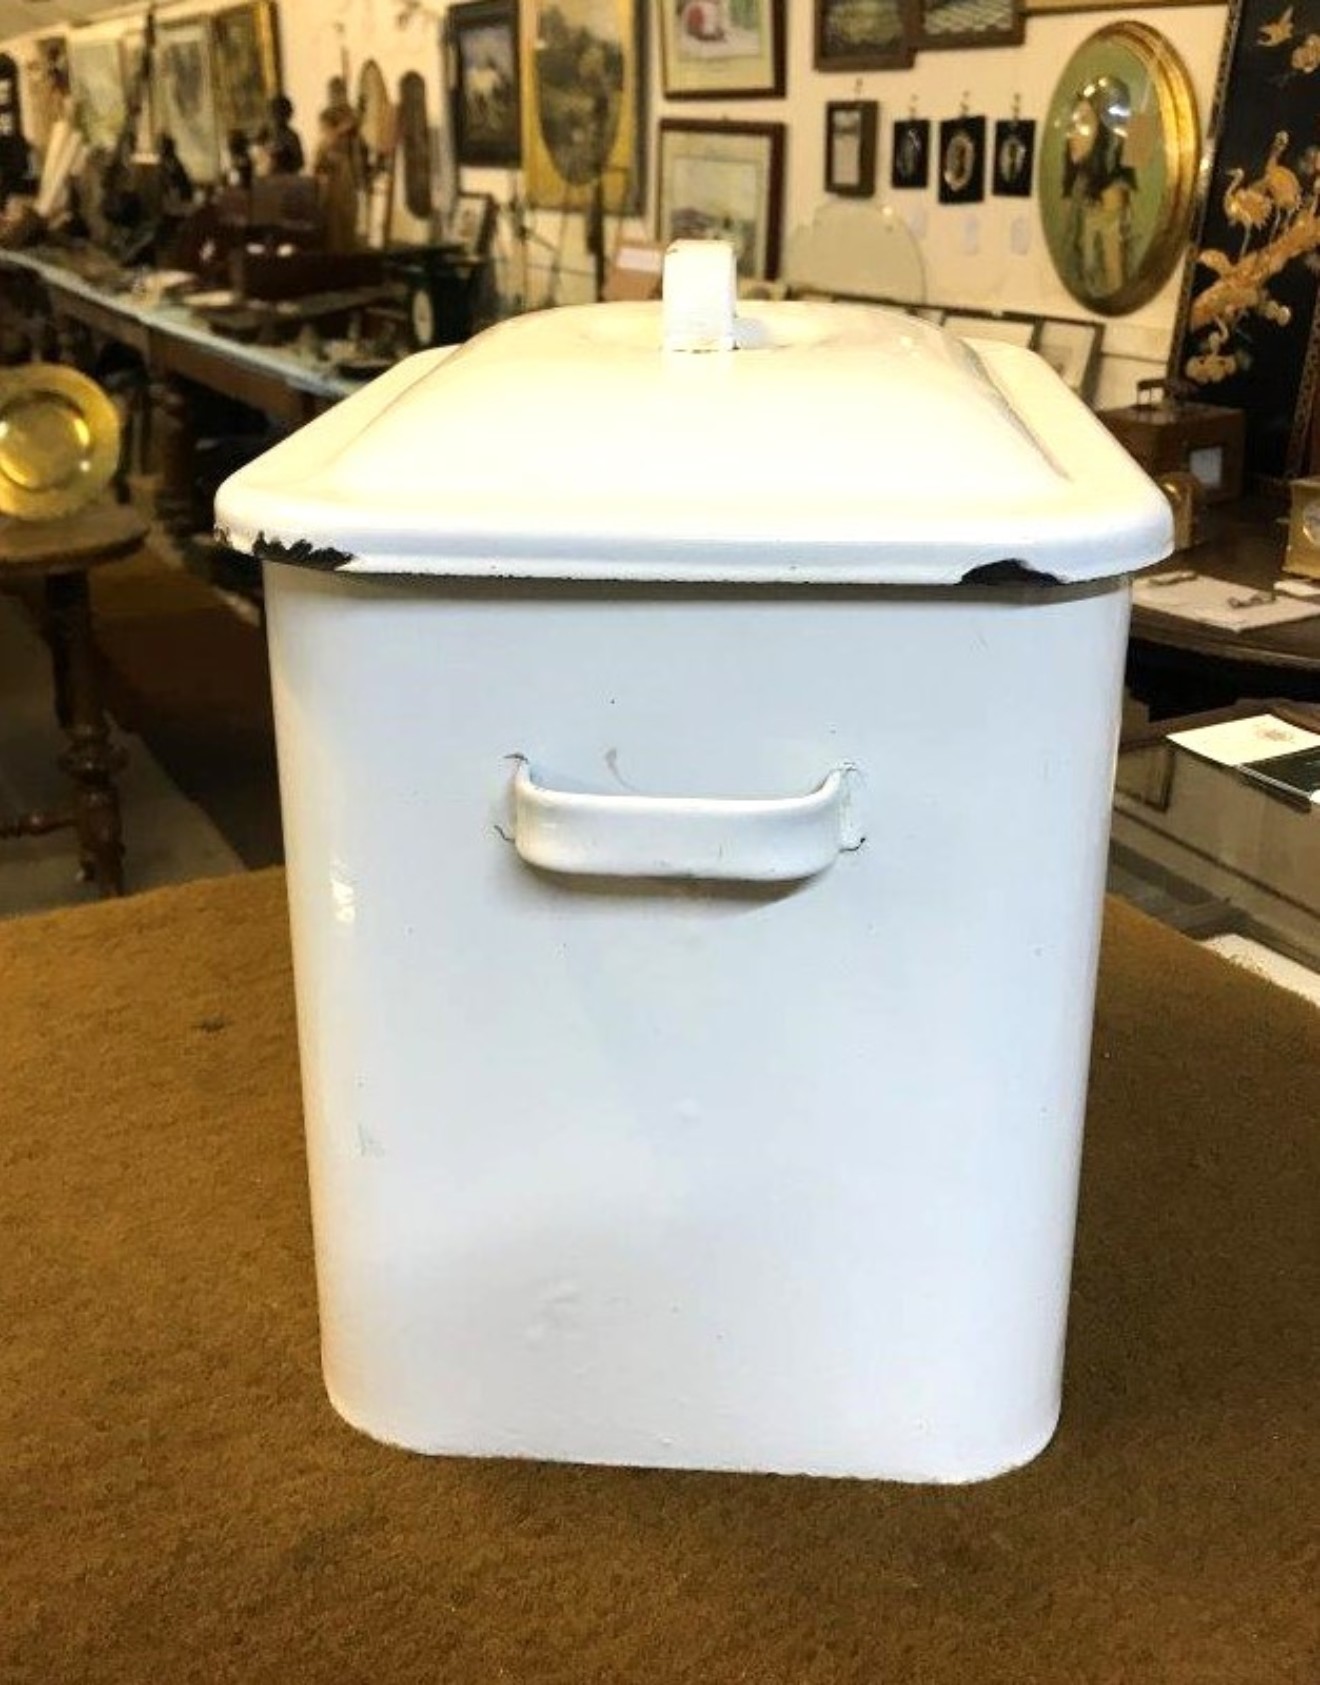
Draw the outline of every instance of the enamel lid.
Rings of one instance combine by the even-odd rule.
[[[697,258],[692,286],[675,286],[667,259],[666,302],[561,308],[508,321],[458,348],[411,357],[225,481],[216,500],[217,531],[227,544],[264,558],[352,572],[500,578],[830,584],[955,584],[975,569],[1016,562],[1008,577],[1032,574],[1067,583],[1125,574],[1164,557],[1172,544],[1168,502],[1107,430],[1036,354],[996,342],[965,343],[920,320],[865,305],[748,303],[735,317],[730,274],[711,285],[709,258]]]

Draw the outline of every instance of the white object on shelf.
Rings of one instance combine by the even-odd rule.
[[[920,302],[926,297],[924,265],[917,242],[926,230],[912,228],[892,206],[854,200],[829,199],[819,206],[810,223],[799,225],[790,234],[785,245],[784,274],[793,288],[856,297]]]

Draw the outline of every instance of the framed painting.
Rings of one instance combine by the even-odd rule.
[[[69,40],[68,61],[72,98],[80,127],[89,147],[112,151],[118,142],[126,114],[122,56],[118,36],[103,36],[86,39],[75,34]]]
[[[919,0],[920,12],[916,43],[920,49],[947,49],[1013,45],[1020,44],[1024,40],[1025,24],[1021,0]]]
[[[592,205],[598,190],[607,214],[631,214],[640,209],[642,193],[642,125],[645,82],[641,0],[520,0],[519,30],[522,103],[522,157],[528,201],[535,205],[578,211]]]
[[[1080,398],[1088,403],[1093,396],[1098,372],[1102,330],[1099,322],[1059,318],[1046,318],[1041,321],[1039,334],[1034,349]]]
[[[1039,331],[1039,321],[1032,316],[950,311],[944,315],[942,326],[961,338],[988,340],[1015,345],[1027,349],[1036,347]]]
[[[657,235],[662,246],[677,238],[729,239],[737,254],[739,275],[744,278],[774,279],[779,268],[785,139],[783,123],[706,123],[667,119],[660,124],[657,177]]]
[[[157,32],[155,110],[160,131],[173,137],[181,163],[195,182],[213,182],[219,174],[219,139],[208,20],[203,17],[164,26]]]
[[[814,0],[814,62],[817,70],[839,72],[911,67],[914,58],[919,22],[918,0]]]
[[[969,204],[982,202],[985,195],[986,137],[986,120],[984,116],[964,114],[939,124],[939,166],[938,199],[941,204]]]
[[[1193,85],[1179,56],[1162,34],[1144,23],[1124,20],[1100,29],[1085,40],[1067,61],[1050,101],[1041,136],[1037,193],[1044,238],[1055,269],[1066,290],[1082,305],[1103,315],[1127,314],[1162,288],[1185,249],[1199,163],[1200,135]]]
[[[1024,0],[1024,10],[1027,15],[1125,10],[1116,0]],[[1199,4],[1201,0],[1143,0],[1142,9],[1184,7]]]
[[[879,104],[872,100],[828,102],[826,109],[826,159],[825,188],[827,192],[846,197],[871,197],[875,192]]]
[[[522,157],[517,0],[467,0],[451,7],[446,17],[449,81],[456,160],[459,165],[517,165]]]
[[[785,0],[657,0],[663,91],[667,99],[779,97],[785,92]]]
[[[926,188],[929,180],[931,145],[931,122],[927,119],[910,117],[894,123],[892,140],[891,185],[898,189]]]
[[[134,148],[140,154],[151,154],[155,146],[155,127],[150,65],[147,58],[145,29],[129,28],[120,38],[123,83],[127,110],[137,101],[138,118],[134,138]]]
[[[18,61],[9,53],[0,48],[0,206],[4,205],[10,194],[25,194],[32,189],[32,158],[23,123],[23,95]]]
[[[1245,470],[1256,479],[1283,480],[1307,470],[1308,436],[1320,362],[1320,214],[1320,161],[1316,117],[1320,88],[1320,3],[1308,0],[1294,8],[1280,0],[1235,0],[1230,8],[1211,121],[1213,149],[1209,180],[1184,281],[1171,352],[1170,375],[1191,385],[1196,399],[1245,411]]]
[[[280,90],[280,68],[276,11],[273,0],[254,0],[248,4],[231,7],[213,15],[211,42],[215,83],[214,93],[217,123],[222,138],[238,130],[252,140],[269,124],[268,104]]]
[[[28,139],[37,150],[44,153],[54,124],[62,113],[70,84],[67,39],[61,35],[41,37],[33,44],[31,55],[24,66],[27,78],[27,96],[26,111]]]
[[[992,191],[996,196],[1029,197],[1031,192],[1035,147],[1036,123],[1015,116],[995,123],[992,156]]]
[[[465,257],[480,259],[488,255],[494,232],[497,214],[494,196],[484,193],[461,192],[457,195],[449,223],[449,239],[462,247]]]

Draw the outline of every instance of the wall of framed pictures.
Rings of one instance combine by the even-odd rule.
[[[894,206],[912,229],[923,258],[930,297],[945,305],[1021,312],[1067,320],[1089,315],[1104,326],[1098,402],[1127,402],[1136,379],[1162,370],[1176,313],[1180,265],[1134,308],[1112,316],[1079,303],[1055,270],[1041,225],[1040,202],[1046,119],[1061,67],[1107,18],[1086,0],[1065,11],[1053,0],[966,0],[748,0],[739,7],[708,0],[652,0],[644,106],[646,215],[621,224],[630,236],[660,238],[673,226],[660,150],[682,142],[684,165],[712,125],[782,126],[782,148],[763,141],[764,169],[777,172],[783,238],[832,196],[858,195]],[[1121,13],[1157,27],[1184,62],[1204,120],[1208,115],[1223,31],[1223,5],[1141,6]],[[961,200],[941,182],[940,127],[965,111],[984,120],[979,195]],[[533,211],[535,233],[554,242],[556,254],[532,252],[531,262],[560,300],[589,298],[592,262],[580,245],[562,244],[553,206]],[[923,186],[894,187],[895,124],[914,116],[929,123],[930,159]],[[463,178],[506,199],[519,177],[475,164],[462,167]],[[732,163],[707,147],[711,181],[732,180]],[[742,157],[743,198],[751,194],[751,157]],[[695,204],[678,207],[680,221],[694,222]]]
[[[158,5],[153,75],[140,93],[135,149],[144,152],[154,150],[157,133],[165,129],[174,136],[181,161],[197,183],[208,184],[221,178],[226,162],[226,136],[237,130],[252,140],[268,119],[267,103],[281,87],[279,0],[184,0],[184,4]],[[141,78],[146,6],[134,11],[129,7],[109,21],[56,33],[49,26],[18,41],[18,54],[36,110],[51,105],[39,130],[47,132],[58,106],[47,68],[56,64],[68,79],[71,98],[90,144],[112,151],[121,136],[129,101]]]
[[[785,237],[834,195],[892,205],[910,228],[924,263],[929,295],[940,304],[1069,318],[1085,312],[1051,263],[1040,218],[1041,185],[1055,187],[1044,127],[1060,69],[1106,18],[1095,0],[520,0],[329,0],[329,4],[282,6],[284,82],[309,152],[330,77],[376,60],[391,91],[406,73],[421,74],[438,133],[433,190],[438,206],[451,206],[458,191],[489,194],[501,208],[494,235],[503,291],[525,302],[581,302],[593,294],[594,264],[586,243],[588,193],[559,190],[554,169],[524,170],[530,65],[540,114],[550,113],[560,164],[569,167],[591,133],[609,131],[607,239],[658,237],[661,202],[659,165],[663,125],[749,124],[780,136],[738,167],[763,171],[776,200],[765,218]],[[1178,265],[1153,295],[1106,321],[1100,400],[1127,402],[1131,380],[1163,363],[1177,314]],[[1204,122],[1209,115],[1226,9],[1218,3],[1146,5],[1120,13],[1158,28],[1184,62]],[[924,173],[895,186],[903,123],[925,139]],[[226,8],[198,0],[162,0],[161,26]],[[554,69],[543,53],[552,42],[576,52],[581,76]],[[777,269],[773,240],[758,267]],[[471,26],[451,37],[447,16]],[[942,124],[951,156],[941,156]]]

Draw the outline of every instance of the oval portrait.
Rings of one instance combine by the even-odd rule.
[[[1186,247],[1200,147],[1195,97],[1188,73],[1172,45],[1156,29],[1126,20],[1101,29],[1081,44],[1066,64],[1051,99],[1045,122],[1038,179],[1039,206],[1045,240],[1057,273],[1070,294],[1088,308],[1109,315],[1133,310],[1160,290]]]
[[[951,191],[962,193],[970,184],[975,170],[977,157],[975,144],[971,136],[963,132],[957,132],[950,140],[945,152],[942,168],[943,179]]]

